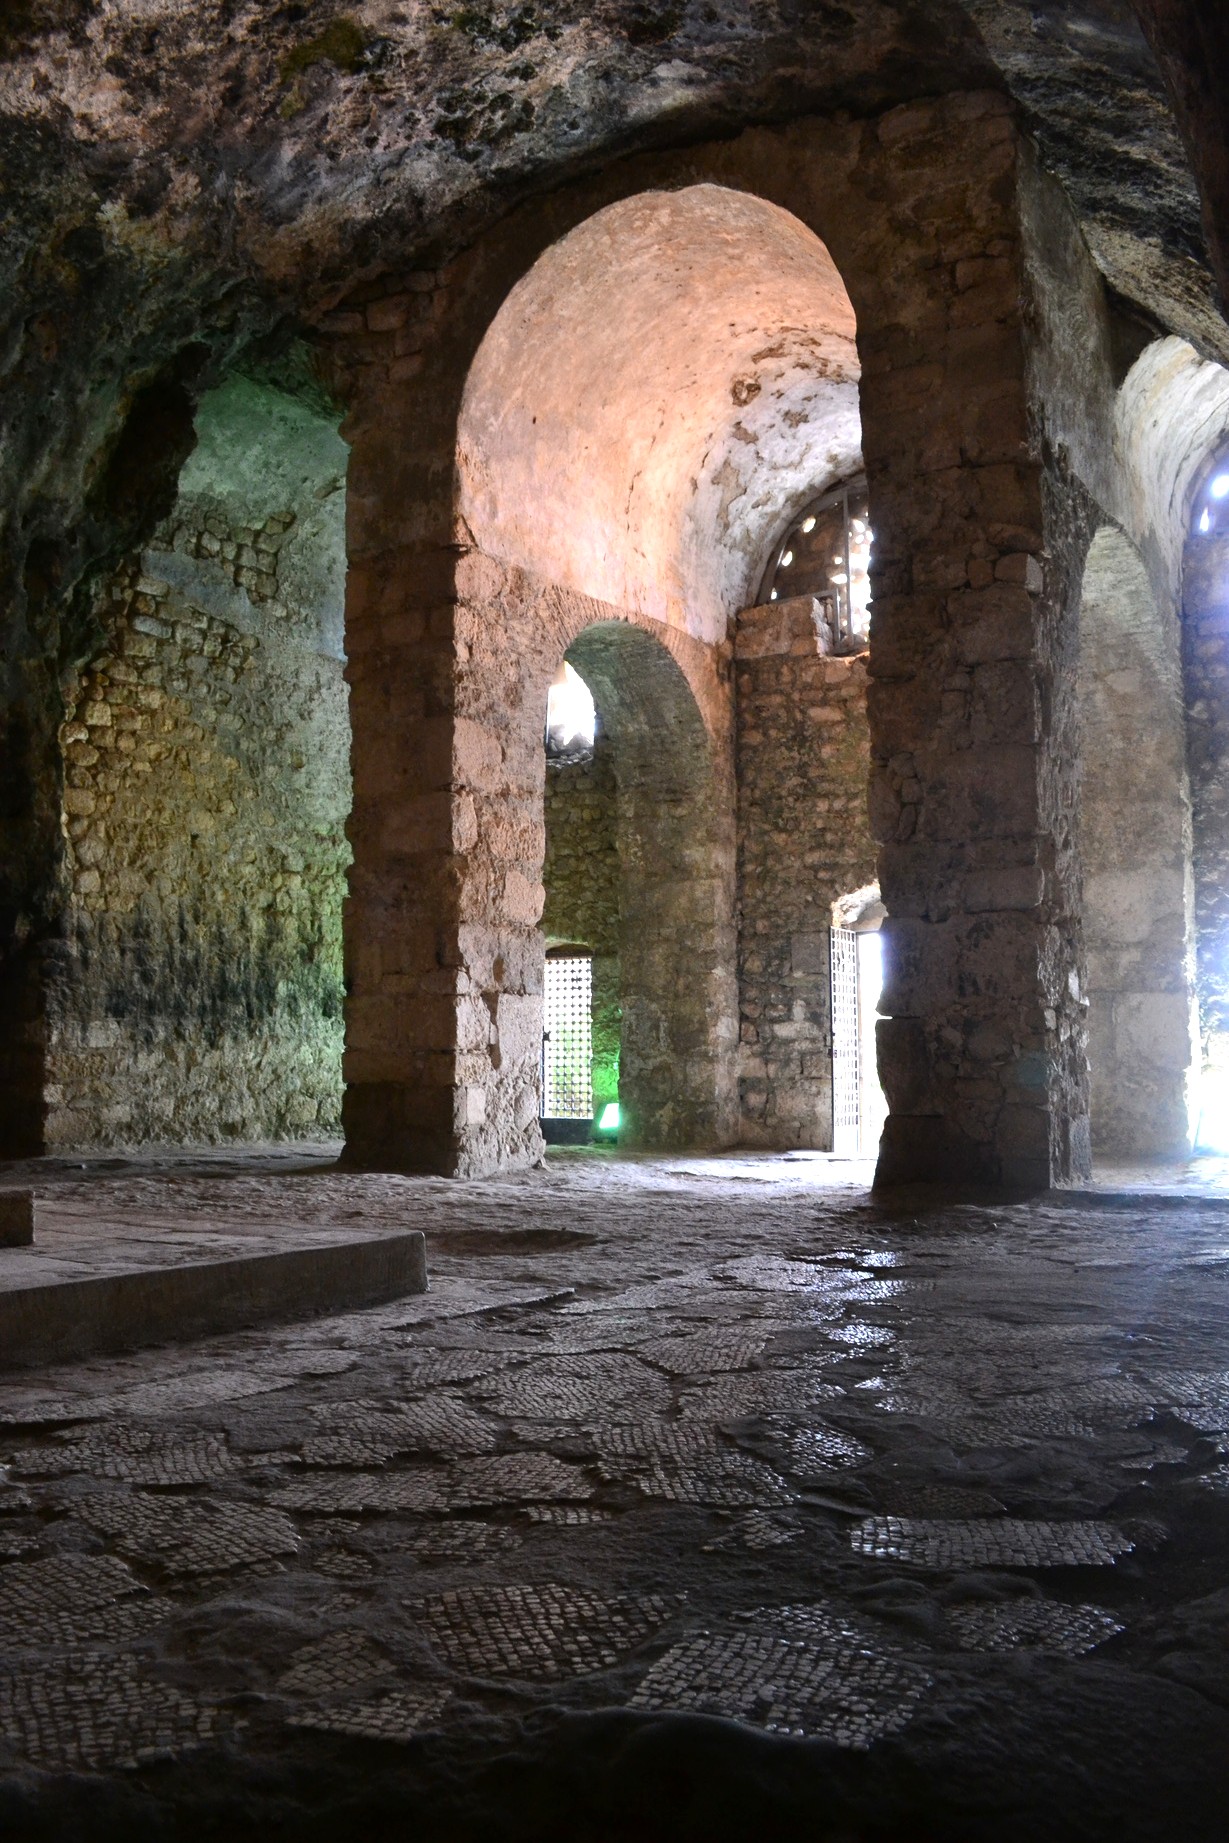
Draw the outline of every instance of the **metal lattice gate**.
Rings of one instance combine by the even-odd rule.
[[[831,931],[831,950],[833,1151],[846,1156],[857,1156],[859,1149],[860,1115],[860,1074],[857,933],[853,930],[835,927]]]
[[[555,1119],[591,1119],[593,1112],[592,1061],[592,960],[588,955],[548,957],[545,964],[543,1024],[542,1116]]]

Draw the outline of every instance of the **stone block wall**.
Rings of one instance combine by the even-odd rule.
[[[293,508],[236,528],[220,508],[181,507],[147,552],[112,580],[99,611],[107,643],[71,687],[62,737],[65,761],[64,827],[71,897],[52,995],[47,1097],[49,1146],[61,1149],[120,1144],[323,1137],[336,1133],[340,1122],[342,1033],[341,906],[347,860],[348,728],[341,659],[320,645],[318,611],[286,599],[293,572],[282,564],[297,521]]]
[[[617,790],[611,746],[599,727],[592,756],[578,761],[546,761],[543,931],[547,948],[564,943],[587,945],[593,955],[593,1075],[595,1112],[618,1098],[621,1015],[619,963],[619,861],[617,841]]]
[[[745,609],[735,629],[736,747],[738,790],[740,1046],[741,1135],[749,1145],[831,1148],[832,1111],[829,931],[832,901],[875,880],[876,850],[867,815],[869,756],[866,656],[823,656],[806,597]]]
[[[1198,943],[1197,982],[1204,1066],[1223,1080],[1229,1076],[1229,536],[1194,537],[1187,546],[1183,594],[1183,647],[1188,715],[1187,740],[1192,812],[1195,911]]]
[[[1081,826],[1093,1151],[1110,1158],[1184,1157],[1190,1150],[1190,1082],[1194,1064],[1191,847],[1179,627],[1175,609],[1158,604],[1141,558],[1124,534],[1109,525],[1097,533],[1086,564],[1080,618]]]

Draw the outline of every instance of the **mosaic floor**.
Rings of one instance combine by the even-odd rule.
[[[892,1216],[808,1159],[621,1161],[567,1152],[544,1173],[487,1185],[356,1177],[282,1159],[49,1169],[44,1178],[71,1205],[103,1192],[120,1208],[267,1220],[278,1196],[302,1222],[367,1219],[428,1230],[430,1294],[312,1323],[0,1378],[0,1835],[126,1836],[191,1835],[194,1810],[229,1811],[223,1835],[262,1835],[270,1812],[350,1813],[356,1760],[371,1797],[395,1783],[403,1835],[531,1838],[749,1835],[780,1804],[816,1838],[1218,1837],[1229,1833],[1229,1203],[1067,1201]]]

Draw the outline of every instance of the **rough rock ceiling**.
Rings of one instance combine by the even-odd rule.
[[[1111,284],[1154,321],[1229,359],[1229,331],[1216,311],[1201,240],[1198,201],[1156,67],[1125,0],[518,0],[471,0],[5,0],[0,15],[0,570],[20,632],[0,641],[0,677],[11,683],[17,657],[62,646],[49,611],[145,532],[165,508],[190,437],[194,396],[263,339],[334,300],[359,275],[431,258],[462,243],[516,198],[634,147],[699,139],[808,110],[858,113],[956,86],[1007,86],[1034,122],[1046,159],[1066,184]]]
[[[59,189],[59,206],[79,218],[89,196],[102,208],[103,233],[145,264],[185,248],[228,274],[308,304],[362,267],[462,238],[514,194],[622,148],[705,134],[806,109],[863,111],[953,85],[1006,84],[1032,117],[1048,160],[1069,188],[1105,272],[1121,293],[1210,347],[1224,340],[1203,264],[1197,198],[1157,71],[1127,0],[596,0],[514,0],[514,4],[431,4],[411,0],[10,0],[0,40],[0,111],[8,144],[4,188]]]

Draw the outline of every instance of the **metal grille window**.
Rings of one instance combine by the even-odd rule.
[[[860,1119],[858,966],[857,933],[851,929],[832,927],[831,939],[833,1152],[854,1157],[859,1151]]]
[[[592,1064],[592,960],[588,954],[549,955],[545,963],[543,1018],[543,1049],[542,1112],[547,1119],[590,1119],[593,1112]]]

